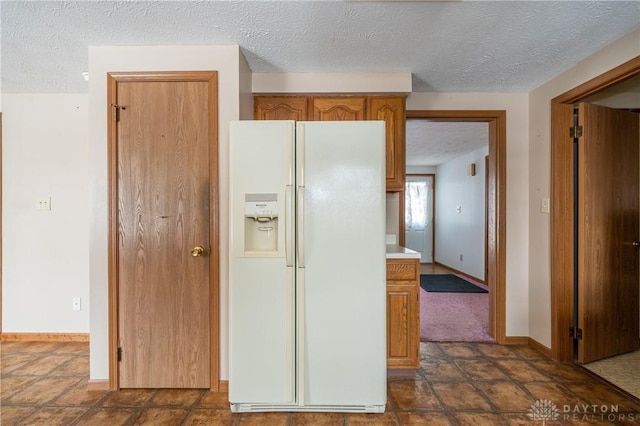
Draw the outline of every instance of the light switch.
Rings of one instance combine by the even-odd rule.
[[[37,200],[37,210],[51,210],[51,197],[42,197]]]
[[[548,198],[543,198],[541,199],[540,208],[540,212],[543,213],[547,214],[550,213],[550,199]]]
[[[461,205],[457,205],[456,207],[456,211],[457,213],[461,213]]]

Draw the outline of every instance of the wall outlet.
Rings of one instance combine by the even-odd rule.
[[[463,254],[460,254],[459,256],[459,260],[462,261],[463,261]]]
[[[51,197],[42,197],[37,200],[37,210],[51,210]]]
[[[80,311],[81,309],[81,298],[79,297],[74,297],[72,300],[72,310],[75,311]]]

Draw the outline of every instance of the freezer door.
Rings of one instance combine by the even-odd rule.
[[[298,309],[298,382],[300,403],[307,406],[344,405],[384,406],[386,402],[386,319],[385,213],[386,209],[385,186],[385,138],[384,123],[379,121],[362,122],[297,122],[296,163],[298,194],[298,248],[297,287]]]
[[[293,247],[287,247],[287,242],[292,243],[291,235],[294,223],[293,210],[293,187],[294,123],[290,121],[269,122],[263,121],[231,122],[230,137],[230,168],[229,217],[231,229],[229,239],[229,398],[232,404],[295,404],[295,316]],[[276,206],[268,205],[278,217],[277,226],[266,219],[262,221],[247,216],[247,200],[272,200],[275,196]],[[277,232],[277,244],[265,246],[262,239],[254,244],[246,234],[247,230],[259,232]]]

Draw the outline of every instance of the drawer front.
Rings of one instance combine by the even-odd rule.
[[[401,261],[387,261],[387,281],[411,281],[419,279],[418,272],[418,260],[413,260]]]

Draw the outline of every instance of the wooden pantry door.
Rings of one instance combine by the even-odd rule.
[[[117,167],[111,198],[116,229],[112,229],[112,249],[116,249],[114,271],[117,305],[117,341],[115,350],[118,387],[126,388],[217,388],[217,232],[216,228],[217,194],[217,108],[215,71],[193,73],[109,74],[111,118],[113,124],[111,160]]]

